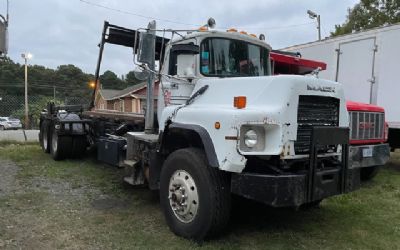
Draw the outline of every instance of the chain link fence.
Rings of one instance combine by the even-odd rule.
[[[54,99],[52,96],[38,95],[28,96],[29,118],[29,129],[38,129],[39,125],[40,112],[47,107],[47,102],[54,102],[60,105],[82,105],[84,109],[87,109],[90,101],[89,98],[83,97],[70,97],[58,98]],[[24,95],[0,95],[0,117],[12,117],[17,118],[21,120],[22,124],[25,124],[25,99]]]

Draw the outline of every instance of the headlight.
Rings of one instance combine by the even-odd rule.
[[[257,125],[243,125],[240,129],[240,144],[239,146],[241,151],[246,152],[259,152],[264,150],[265,146],[265,130],[263,126]]]
[[[244,138],[244,142],[247,147],[252,148],[256,145],[257,145],[258,139],[257,133],[253,130],[249,130],[245,133]]]

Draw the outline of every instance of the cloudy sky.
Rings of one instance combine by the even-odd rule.
[[[141,16],[158,18],[157,23],[158,28],[195,28],[205,23],[210,16],[216,20],[217,28],[224,28],[231,27],[257,34],[264,33],[269,43],[276,49],[296,44],[314,41],[317,37],[317,33],[315,21],[310,19],[306,13],[308,8],[321,15],[322,29],[322,37],[328,36],[333,29],[335,24],[343,23],[347,13],[347,9],[355,4],[358,0],[305,0],[301,1],[289,0],[284,1],[278,0],[204,0],[200,1],[168,0],[141,1],[135,0],[10,0],[9,55],[14,61],[22,63],[21,53],[25,51],[31,52],[34,56],[31,63],[53,68],[63,64],[73,64],[81,68],[88,73],[94,73],[98,52],[98,45],[100,39],[103,21],[107,20],[111,23],[133,29],[140,27],[146,27],[150,19]],[[133,68],[131,50],[127,48],[121,48],[111,45],[107,45],[102,70],[110,69],[120,75],[125,73]],[[0,14],[6,14],[6,0],[0,0]],[[105,7],[94,6],[88,3],[94,3]]]

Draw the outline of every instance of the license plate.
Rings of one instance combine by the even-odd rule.
[[[372,148],[363,148],[362,153],[364,158],[365,157],[372,157],[373,155],[373,153]]]

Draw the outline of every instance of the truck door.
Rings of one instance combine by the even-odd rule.
[[[343,84],[345,92],[346,99],[360,102],[369,103],[373,103],[372,89],[375,82],[374,71],[374,64],[376,47],[375,44],[375,37],[361,40],[346,42],[339,44],[337,68],[336,77],[336,81]]]

